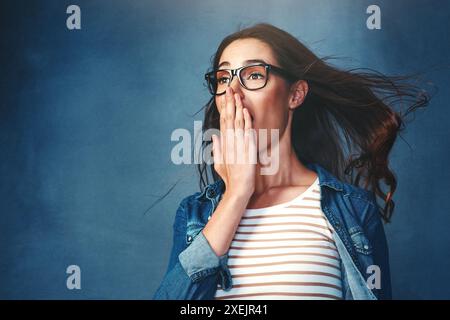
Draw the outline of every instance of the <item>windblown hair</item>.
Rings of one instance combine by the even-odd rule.
[[[291,132],[293,147],[298,158],[302,163],[317,163],[341,180],[371,191],[384,201],[380,215],[388,223],[394,210],[393,196],[397,185],[397,180],[389,165],[388,157],[399,132],[404,130],[407,115],[413,111],[428,104],[430,97],[426,91],[408,82],[415,76],[387,76],[370,69],[359,69],[341,70],[327,63],[330,57],[319,58],[297,39],[290,34],[269,24],[261,23],[238,31],[224,38],[212,59],[212,69],[216,71],[222,53],[227,46],[235,40],[249,38],[259,39],[270,46],[280,67],[288,71],[297,78],[305,80],[309,87],[307,95],[301,106],[294,110]],[[203,132],[212,128],[219,129],[221,119],[213,96],[201,110],[205,110]],[[220,178],[211,164],[203,163],[198,165],[201,191],[210,182],[209,175],[215,181]],[[383,180],[389,191],[384,192],[380,184]],[[211,141],[202,141],[203,151]]]

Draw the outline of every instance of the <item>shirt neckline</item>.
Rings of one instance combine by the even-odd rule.
[[[300,200],[304,198],[306,194],[310,193],[311,190],[318,184],[319,180],[318,175],[317,177],[313,183],[304,191],[302,193],[291,200],[278,204],[270,206],[258,208],[246,208],[245,211],[249,213],[253,213],[265,211],[269,210],[282,208],[291,205],[291,204]]]

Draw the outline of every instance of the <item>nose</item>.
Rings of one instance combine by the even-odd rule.
[[[232,94],[238,94],[239,98],[240,97],[241,102],[245,107],[245,102],[243,88],[240,83],[236,76],[236,78],[230,83],[230,86],[232,90]]]
[[[235,75],[229,85],[232,89],[233,93],[238,93],[241,97],[242,95],[242,88],[237,75],[236,76]]]

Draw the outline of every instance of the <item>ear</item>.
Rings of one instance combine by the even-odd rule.
[[[289,110],[293,110],[300,106],[303,102],[308,92],[308,87],[309,89],[307,82],[304,80],[298,80],[298,81],[292,84],[291,86],[289,100]]]

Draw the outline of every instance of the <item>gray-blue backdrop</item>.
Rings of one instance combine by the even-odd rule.
[[[171,247],[173,218],[180,199],[198,190],[195,165],[174,165],[170,159],[171,150],[176,143],[169,139],[175,128],[186,128],[193,134],[194,120],[201,120],[201,114],[191,116],[207,102],[208,94],[203,84],[203,75],[218,44],[227,34],[257,22],[269,22],[293,34],[319,55],[335,55],[352,58],[335,63],[344,66],[369,67],[391,74],[425,70],[432,65],[447,62],[450,55],[449,28],[450,2],[438,1],[297,0],[247,1],[141,1],[10,1],[1,4],[0,191],[0,298],[8,299],[151,298],[165,271]],[[398,141],[392,153],[391,164],[399,180],[393,223],[386,227],[390,250],[394,298],[450,298],[450,205],[448,200],[450,175],[448,167],[450,152],[449,71],[430,71],[426,76],[441,88],[426,111],[417,113],[416,118]],[[381,7],[381,30],[368,30],[366,7],[375,3]],[[68,30],[66,9],[71,3],[81,7],[81,30]],[[81,269],[81,290],[68,290],[66,267],[77,264]],[[144,216],[144,211],[176,181],[180,181],[167,197]]]

